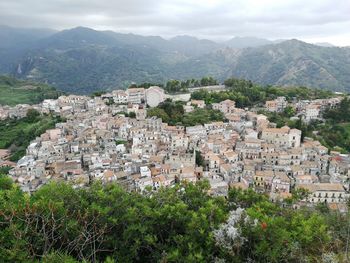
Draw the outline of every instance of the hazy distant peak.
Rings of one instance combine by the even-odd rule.
[[[242,37],[236,36],[238,37],[233,37],[233,38],[225,42],[224,41],[224,45],[234,48],[240,48],[255,47],[272,44],[274,42],[267,39],[254,37]]]
[[[199,39],[193,36],[185,35],[179,35],[177,36],[176,36],[172,38],[170,38],[170,41],[198,41]]]
[[[336,46],[332,44],[327,42],[318,42],[314,43],[315,45],[325,47],[334,47]]]

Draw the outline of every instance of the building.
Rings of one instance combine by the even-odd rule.
[[[280,146],[278,147],[291,148],[295,148],[300,147],[301,139],[301,131],[296,129],[291,129],[287,126],[285,126],[281,128],[267,128],[263,129],[261,136],[261,139],[265,140],[268,143],[274,144]]]
[[[206,104],[205,106],[205,101],[203,100],[194,100],[192,99],[189,103],[194,106],[198,107],[199,108],[205,108]]]
[[[143,88],[131,88],[126,91],[126,92],[128,96],[128,102],[132,103],[133,104],[139,104],[144,102],[145,100],[145,89]]]
[[[235,102],[231,100],[228,99],[219,103],[213,103],[212,106],[214,110],[218,110],[225,114],[229,114],[234,113],[235,109]]]
[[[119,104],[126,104],[128,101],[128,96],[127,92],[126,92],[123,90],[116,90],[112,92],[112,96],[114,103]]]
[[[286,108],[288,104],[285,97],[278,97],[278,98],[274,100],[266,101],[265,106],[268,111],[273,112],[283,112],[285,108]]]
[[[299,184],[298,189],[304,189],[308,190],[310,194],[306,201],[308,201],[312,203],[344,203],[346,200],[348,196],[342,184],[338,183],[317,183],[315,184],[308,184],[300,185]]]
[[[152,86],[146,90],[145,93],[146,99],[146,103],[151,107],[155,107],[165,100],[165,94],[163,89],[157,86]]]
[[[320,118],[321,108],[321,106],[320,105],[310,104],[312,105],[307,105],[305,109],[304,119],[303,120],[308,123],[309,122],[316,119]]]

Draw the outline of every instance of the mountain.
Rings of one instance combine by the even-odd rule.
[[[0,73],[11,74],[19,78],[32,80],[47,83],[67,92],[84,94],[103,89],[107,90],[117,87],[126,87],[132,83],[153,82],[163,82],[169,79],[176,79],[199,78],[208,75],[212,76],[222,81],[230,77],[237,77],[249,79],[261,84],[290,85],[300,85],[335,90],[350,91],[350,48],[323,47],[302,42],[297,40],[273,41],[255,38],[235,38],[225,43],[218,43],[189,36],[178,36],[167,40],[158,36],[143,36],[132,34],[123,34],[110,31],[98,31],[88,28],[78,27],[72,29],[60,31],[37,39],[23,37],[23,41],[29,41],[24,47],[18,48],[6,47],[0,48]]]
[[[350,91],[350,50],[346,48],[317,46],[296,40],[289,40],[278,44],[265,46],[252,49],[245,49],[237,55],[230,67],[230,71],[226,75],[233,75],[241,78],[245,78],[263,84],[270,84],[286,86],[293,85],[307,86],[342,91]]]
[[[323,47],[334,47],[336,46],[332,44],[327,42],[319,42],[315,43],[315,45]]]
[[[1,25],[0,26],[0,73],[10,73],[12,68],[12,64],[16,63],[20,59],[25,55],[25,52],[42,39],[46,38],[56,33],[56,30],[46,29],[39,29],[15,28],[7,26]]]
[[[189,56],[195,56],[212,52],[213,51],[220,49],[221,47],[220,45],[212,41],[203,39],[204,40],[200,40],[194,37],[188,36],[178,36],[173,38],[169,41],[173,51],[178,52],[185,54]]]

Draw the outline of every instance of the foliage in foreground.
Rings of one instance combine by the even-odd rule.
[[[220,197],[211,197],[207,195],[208,183],[178,185],[173,188],[161,189],[157,192],[147,192],[143,194],[126,192],[116,184],[103,185],[96,183],[85,189],[75,189],[70,185],[62,183],[52,183],[43,187],[31,196],[24,194],[5,177],[0,175],[0,262],[73,262],[85,260],[89,262],[210,262],[223,260],[227,262],[245,262],[249,259],[253,262],[320,262],[323,257],[341,258],[345,249],[347,224],[348,217],[322,209],[322,213],[317,211],[301,210],[296,211],[290,208],[283,208],[268,201],[265,196],[250,191],[231,190],[228,199]]]

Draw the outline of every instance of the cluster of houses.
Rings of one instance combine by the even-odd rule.
[[[8,168],[15,167],[16,165],[16,163],[8,160],[10,156],[10,150],[6,149],[0,149],[0,168]]]
[[[92,98],[85,96],[62,96],[56,100],[46,100],[38,106],[41,112],[49,111],[65,118],[66,122],[56,124],[55,128],[47,131],[30,143],[25,155],[9,173],[24,191],[32,192],[51,180],[63,180],[71,182],[77,187],[87,185],[93,181],[117,182],[128,190],[142,191],[149,188],[169,187],[181,181],[195,182],[208,179],[211,187],[210,194],[226,196],[230,187],[246,189],[251,188],[267,194],[274,200],[283,200],[291,196],[292,189],[304,188],[310,192],[309,197],[303,201],[308,204],[317,203],[335,204],[339,206],[345,203],[348,197],[350,172],[350,157],[336,152],[330,152],[317,141],[307,138],[301,142],[301,131],[287,127],[278,128],[263,115],[235,107],[235,101],[227,100],[212,105],[212,108],[221,111],[225,116],[226,122],[215,122],[189,127],[171,126],[156,117],[147,118],[147,105],[156,106],[165,99],[164,91],[158,87],[152,87],[146,90],[138,88],[123,91],[117,90],[99,97]],[[203,100],[192,100],[183,106],[188,113],[196,107],[203,108],[207,106]],[[286,101],[279,97],[277,108],[286,107]],[[130,112],[135,112],[131,118]]]
[[[129,103],[136,104],[147,103],[151,107],[156,107],[167,98],[163,89],[157,86],[152,86],[148,89],[140,88],[135,88],[127,89],[126,91],[122,90],[115,90],[110,93],[104,94],[102,96],[103,99],[107,99],[115,103],[120,104],[125,104]]]
[[[300,100],[296,102],[292,103],[288,103],[285,97],[281,96],[276,98],[275,100],[270,100],[265,102],[265,107],[267,111],[280,113],[284,111],[288,105],[295,109],[296,115],[294,116],[298,118],[300,117],[305,123],[309,123],[315,120],[322,120],[322,113],[328,108],[332,108],[337,106],[341,101],[341,97],[337,97],[325,99],[305,100]]]
[[[28,110],[31,109],[35,109],[41,112],[42,108],[40,105],[19,104],[13,107],[12,107],[5,105],[4,106],[0,105],[0,120],[4,120],[10,118],[14,119],[17,118],[17,119],[24,118],[26,115]]]

